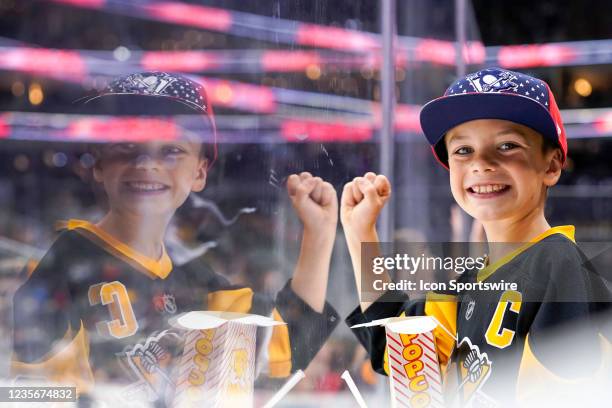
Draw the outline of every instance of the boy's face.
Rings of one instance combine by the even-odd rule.
[[[100,150],[98,159],[94,168],[94,179],[103,184],[108,197],[111,209],[118,211],[125,211],[135,214],[172,214],[187,198],[191,191],[201,191],[205,185],[207,160],[200,155],[201,144],[186,141],[155,141],[144,143],[117,143],[106,145]]]
[[[453,196],[457,203],[471,216],[483,222],[501,220],[518,221],[543,206],[546,195],[546,187],[555,185],[559,178],[562,166],[560,150],[554,148],[544,154],[543,147],[543,136],[527,127],[509,121],[493,119],[483,119],[466,122],[450,130],[444,138],[449,157],[450,183]]]

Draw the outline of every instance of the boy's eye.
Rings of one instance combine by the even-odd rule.
[[[464,147],[460,147],[454,151],[454,154],[461,155],[465,155],[470,153],[473,152],[473,149],[469,147],[463,146]]]
[[[516,144],[511,142],[506,142],[502,144],[499,147],[500,150],[505,151],[511,150],[516,148],[520,146]]]
[[[111,146],[110,149],[114,152],[122,154],[128,154],[134,152],[136,149],[136,144],[132,143],[116,143]]]
[[[170,155],[178,155],[186,152],[185,151],[185,150],[180,147],[176,146],[165,146],[163,149],[163,153],[165,156]]]

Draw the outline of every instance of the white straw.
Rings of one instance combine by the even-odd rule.
[[[350,391],[354,397],[358,404],[360,408],[367,408],[366,404],[362,397],[353,380],[348,370],[345,370],[341,376],[342,379],[346,382],[348,386]]]
[[[302,370],[298,370],[265,405],[261,408],[271,408],[277,404],[289,391],[296,386],[298,382],[302,380],[306,376]]]

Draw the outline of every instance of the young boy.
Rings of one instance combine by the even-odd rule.
[[[544,214],[547,189],[557,184],[567,153],[566,136],[554,98],[546,83],[534,77],[497,68],[488,68],[461,78],[449,87],[444,96],[425,105],[421,113],[421,125],[436,158],[449,171],[451,192],[457,203],[484,226],[489,246],[489,259],[483,270],[461,275],[462,282],[516,282],[517,290],[430,294],[425,301],[409,300],[405,293],[387,292],[374,302],[364,302],[346,319],[349,326],[381,318],[404,315],[432,315],[447,330],[434,330],[439,359],[446,372],[447,404],[494,406],[498,403],[514,406],[526,393],[551,393],[546,384],[563,384],[563,391],[572,384],[558,378],[592,378],[605,358],[596,316],[610,298],[603,281],[589,266],[586,259],[574,242],[574,226],[550,227]],[[385,176],[368,173],[345,185],[341,202],[341,218],[352,260],[359,293],[368,279],[360,264],[361,242],[378,242],[375,226],[377,216],[392,192]],[[370,353],[373,366],[378,372],[388,374],[385,333],[383,328],[358,328],[353,331]]]
[[[174,268],[163,244],[165,231],[173,215],[190,194],[204,190],[208,170],[216,155],[214,117],[202,86],[179,75],[156,72],[144,72],[117,79],[105,90],[83,104],[86,112],[111,115],[147,115],[139,119],[170,129],[169,116],[189,113],[200,125],[196,138],[175,138],[153,134],[145,142],[135,143],[124,142],[108,143],[98,149],[93,174],[95,181],[102,185],[108,199],[108,213],[96,223],[74,219],[64,223],[64,230],[14,297],[14,374],[21,378],[40,378],[67,384],[76,384],[81,395],[91,391],[95,382],[118,385],[122,391],[109,398],[122,406],[145,403],[164,405],[167,392],[176,385],[175,359],[182,352],[181,333],[171,327],[167,320],[180,313],[195,310],[217,310],[266,315],[287,323],[267,333],[258,332],[258,348],[266,348],[259,355],[267,356],[267,373],[273,377],[282,377],[307,366],[337,324],[337,314],[325,300],[329,265],[337,221],[337,197],[332,186],[306,172],[288,177],[287,187],[294,209],[304,225],[301,249],[293,277],[278,294],[275,301],[244,287],[235,287],[197,259],[178,268]]]

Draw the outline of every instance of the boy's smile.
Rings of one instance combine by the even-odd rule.
[[[121,143],[110,144],[101,149],[100,156],[93,172],[97,181],[103,183],[112,211],[127,211],[133,214],[172,214],[186,199],[191,191],[201,191],[204,187],[206,179],[206,160],[200,156],[200,144],[185,141],[175,141],[171,142]]]
[[[450,181],[452,193],[458,204],[469,214],[480,221],[491,221],[504,220],[517,221],[527,216],[538,208],[543,208],[546,191],[545,187],[554,185],[559,178],[561,165],[559,160],[552,166],[551,160],[556,160],[555,151],[544,152],[542,136],[531,129],[509,121],[494,119],[482,119],[467,122],[457,126],[447,133],[445,141],[449,157]]]
[[[153,180],[137,179],[139,180],[127,181],[123,183],[127,192],[137,194],[145,194],[145,195],[162,193],[169,190],[169,186],[162,183],[157,182]]]

